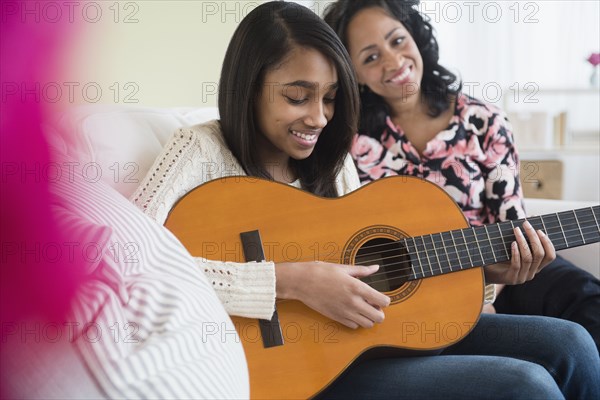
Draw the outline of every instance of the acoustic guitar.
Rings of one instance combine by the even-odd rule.
[[[483,301],[484,284],[482,266],[509,260],[514,227],[522,225],[522,220],[471,228],[453,199],[436,185],[414,177],[399,176],[382,179],[367,185],[350,194],[336,199],[322,198],[283,184],[250,177],[228,177],[203,184],[183,197],[172,210],[165,224],[181,241],[191,254],[209,259],[238,262],[268,260],[276,262],[322,261],[361,265],[380,264],[379,271],[362,280],[392,298],[391,305],[385,309],[386,321],[370,329],[350,329],[323,316],[297,301],[278,300],[273,320],[267,321],[233,317],[233,321],[243,345],[248,363],[252,398],[308,398],[321,392],[359,357],[374,349],[396,349],[406,354],[435,352],[461,340],[478,321]],[[533,226],[546,232],[557,250],[600,241],[599,206],[529,218]]]

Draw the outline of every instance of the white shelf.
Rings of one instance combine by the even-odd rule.
[[[572,154],[591,154],[599,151],[600,141],[600,117],[597,112],[600,107],[600,88],[586,87],[537,87],[533,90],[527,88],[507,89],[503,98],[504,110],[513,124],[516,143],[521,151],[564,152]]]
[[[596,155],[600,157],[600,147],[597,143],[596,145],[584,146],[574,146],[556,147],[544,149],[524,147],[519,147],[519,155],[521,159],[553,159],[561,155],[589,155],[591,156]]]
[[[536,92],[534,93],[555,94],[592,94],[600,94],[600,88],[585,87],[557,88],[548,87],[546,88],[538,88],[535,90],[520,88],[516,90],[515,89],[507,88],[505,89],[505,93],[515,92],[524,93],[529,93]]]

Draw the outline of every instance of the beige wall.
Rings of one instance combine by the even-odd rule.
[[[217,100],[215,93],[226,47],[239,21],[262,1],[163,1],[148,1],[120,2],[118,12],[113,2],[94,2],[99,6],[89,7],[87,18],[80,19],[81,33],[75,42],[65,67],[69,71],[66,75],[71,82],[77,82],[71,103],[138,104],[148,106],[166,107],[187,106],[215,106]],[[101,17],[95,17],[97,9],[101,11]]]

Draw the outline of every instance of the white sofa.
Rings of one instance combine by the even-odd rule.
[[[79,107],[55,120],[47,127],[55,146],[60,147],[82,163],[89,166],[90,179],[101,179],[128,198],[143,178],[173,131],[182,126],[192,125],[218,117],[218,110],[214,108],[176,108],[170,109],[115,105],[89,105]],[[579,248],[563,250],[560,254],[600,278],[600,243]],[[538,215],[594,205],[594,203],[535,199],[526,199],[527,212],[531,215]]]

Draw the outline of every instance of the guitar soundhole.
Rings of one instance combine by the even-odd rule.
[[[355,258],[355,265],[369,265],[378,264],[380,267],[378,271],[370,276],[361,279],[375,289],[381,292],[388,292],[396,289],[403,285],[411,274],[411,267],[410,258],[405,247],[398,241],[386,238],[375,238],[364,243],[358,251]]]

